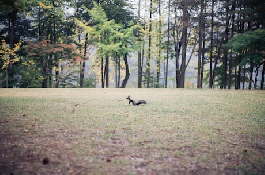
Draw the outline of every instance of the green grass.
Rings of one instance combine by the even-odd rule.
[[[265,174],[265,91],[201,90],[164,89],[1,89],[0,94],[0,174],[82,174]],[[135,100],[145,99],[148,105],[136,106],[130,106],[125,98],[129,95]],[[46,166],[41,162],[46,157],[50,160]]]

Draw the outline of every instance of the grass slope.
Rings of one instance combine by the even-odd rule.
[[[265,174],[265,91],[236,91],[212,90],[151,89],[1,89],[0,94],[0,174],[105,174],[256,174]],[[145,99],[148,105],[136,106],[130,106],[125,98],[129,95],[135,100]]]

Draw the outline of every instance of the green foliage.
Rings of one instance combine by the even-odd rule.
[[[88,23],[82,24],[84,23],[76,19],[77,22],[79,26],[84,28],[87,30],[85,31],[90,31],[91,39],[94,41],[97,48],[97,52],[98,56],[103,57],[109,55],[114,51],[118,51],[119,43],[114,43],[114,41],[117,35],[117,31],[120,27],[119,25],[115,24],[115,21],[113,20],[108,21],[106,14],[102,8],[101,6],[97,5],[97,3],[94,3],[94,7],[90,10],[83,6],[88,12],[92,19],[92,29],[89,25],[87,27]]]
[[[85,78],[83,87],[86,88],[95,88],[96,87],[95,84],[95,80],[90,78],[87,79],[86,80]]]
[[[76,19],[78,25],[86,30],[90,32],[91,38],[97,48],[97,54],[99,57],[123,55],[126,53],[134,51],[138,47],[135,44],[136,39],[135,38],[135,31],[141,26],[137,25],[134,25],[133,22],[129,23],[129,28],[123,28],[122,25],[118,24],[113,20],[108,20],[108,19],[104,10],[101,6],[94,2],[94,7],[90,10],[83,6],[88,12],[91,17],[91,23],[84,23]]]
[[[183,28],[188,25],[187,52],[189,52],[197,39],[199,29],[198,12],[200,8],[205,8],[204,19],[205,43],[204,56],[208,55],[205,60],[210,57],[217,62],[214,79],[216,86],[218,81],[220,86],[225,83],[224,79],[235,78],[234,72],[240,73],[238,66],[244,67],[244,72],[261,66],[264,56],[265,33],[263,29],[255,30],[264,26],[264,3],[260,1],[227,1],[223,0],[213,1],[201,1],[204,7],[198,1],[171,1],[171,12],[168,20],[169,8],[168,1],[154,1],[150,10],[149,1],[142,1],[138,4],[125,0],[100,0],[96,1],[78,0],[0,0],[0,18],[1,28],[0,35],[4,35],[5,41],[12,46],[22,40],[39,41],[39,48],[29,44],[26,50],[17,52],[18,57],[9,61],[9,50],[1,53],[0,66],[1,70],[0,74],[1,78],[0,83],[4,84],[5,72],[8,71],[9,87],[14,87],[18,85],[22,87],[39,87],[43,79],[47,78],[51,79],[55,77],[55,72],[62,72],[59,64],[63,62],[71,62],[77,55],[73,55],[73,50],[64,49],[62,44],[71,44],[77,46],[78,57],[78,64],[73,63],[71,69],[65,71],[67,75],[56,74],[63,82],[66,78],[69,82],[60,85],[66,87],[79,86],[76,82],[80,77],[68,74],[70,72],[79,72],[76,68],[81,61],[89,59],[88,46],[97,47],[97,56],[104,61],[106,57],[110,58],[109,64],[114,64],[113,60],[123,57],[131,52],[140,51],[142,71],[146,68],[154,72],[158,66],[152,66],[162,64],[166,54],[167,44],[169,43],[169,57],[174,59],[176,52],[174,46],[179,45],[179,60],[182,53]],[[174,13],[182,9],[187,2],[189,19],[184,22],[183,13]],[[138,25],[136,19],[132,12],[138,10],[133,8],[139,8]],[[167,25],[170,21],[169,42],[167,40]],[[49,40],[50,44],[46,47],[41,44],[43,40]],[[147,59],[151,59],[151,65],[146,66]],[[219,49],[223,43],[227,49]],[[43,69],[47,70],[46,75],[42,75]],[[146,74],[152,79],[157,79],[152,75]],[[97,63],[91,66],[105,66]],[[211,24],[211,14],[215,18]],[[148,43],[149,36],[151,36],[150,47]],[[233,50],[230,56],[229,48]],[[229,60],[232,54],[231,66]],[[113,69],[105,71],[112,73]],[[169,79],[175,75],[170,74]],[[173,70],[174,65],[169,65]],[[204,78],[209,78],[206,73]],[[148,16],[152,11],[152,17]],[[150,58],[146,57],[150,53]],[[10,68],[5,69],[11,64]],[[213,29],[213,33],[209,32]]]
[[[138,25],[140,24],[135,24],[131,21],[128,26],[128,28],[123,29],[119,32],[121,33],[120,39],[122,43],[122,48],[120,49],[120,53],[122,54],[139,50],[141,42],[137,42],[137,37],[136,39],[135,33],[136,31],[142,29],[142,26]],[[128,46],[130,47],[127,47]]]
[[[17,87],[26,88],[39,88],[43,87],[41,86],[43,79],[41,72],[41,67],[37,64],[36,64],[28,57],[22,57],[21,62],[23,64],[16,66],[15,70],[17,77],[15,82],[15,86]]]
[[[27,0],[0,0],[0,3],[1,7],[0,5],[1,10],[8,12],[15,10],[24,10],[26,7]]]
[[[231,38],[227,44],[225,44],[225,48],[230,48],[234,50],[232,51],[238,52],[242,52],[242,51],[251,49],[254,47],[258,50],[264,50],[265,48],[264,43],[265,45],[265,29],[261,29],[254,31],[250,31],[243,34],[239,34],[232,38]]]
[[[262,64],[262,61],[264,57],[265,45],[265,29],[261,29],[254,31],[250,31],[243,34],[239,34],[229,40],[227,44],[224,45],[225,48],[230,49],[231,49],[239,55],[242,56],[242,60],[240,64],[241,66],[245,65],[249,63],[256,65]]]
[[[101,5],[105,12],[108,19],[109,20],[115,20],[115,22],[122,25],[126,28],[129,24],[131,20],[133,20],[131,12],[127,9],[128,6],[124,0],[104,0],[101,4]]]

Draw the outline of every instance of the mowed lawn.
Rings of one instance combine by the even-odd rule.
[[[265,174],[265,91],[205,90],[165,89],[0,89],[0,174],[109,174],[209,174]],[[147,105],[134,106],[129,105],[126,98],[129,94],[133,100],[147,100]]]

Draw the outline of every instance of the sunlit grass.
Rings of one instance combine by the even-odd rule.
[[[8,150],[4,155],[6,162],[2,165],[12,167],[8,170],[3,170],[3,173],[28,173],[32,171],[42,173],[56,173],[60,170],[59,174],[85,172],[93,174],[136,174],[153,173],[162,174],[183,173],[203,174],[218,173],[232,174],[259,173],[263,172],[265,167],[264,157],[265,153],[265,91],[194,90],[172,89],[2,89],[0,93],[0,134],[2,139],[0,152]],[[148,105],[130,106],[125,98],[129,95],[135,100],[145,99]],[[44,157],[48,157],[50,162],[48,170],[41,162]],[[19,157],[12,154],[13,150],[20,151]],[[23,165],[24,168],[16,169],[15,165]],[[35,159],[24,158],[29,155]]]

